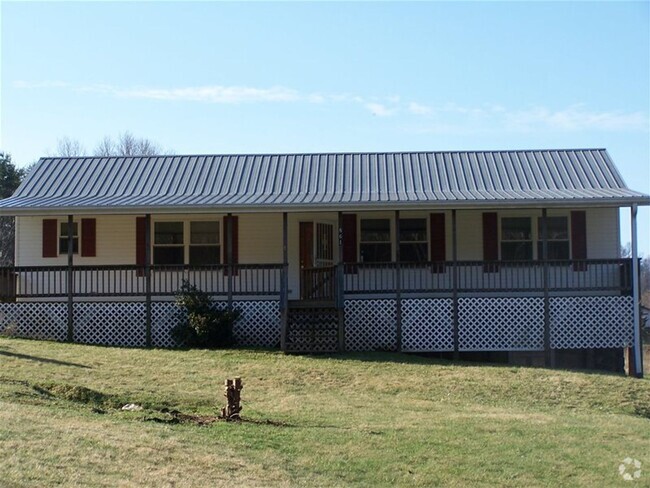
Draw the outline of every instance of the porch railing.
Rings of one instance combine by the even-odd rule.
[[[435,292],[452,292],[454,288],[454,273],[456,273],[457,292],[543,292],[545,288],[544,275],[544,266],[548,267],[548,279],[547,286],[549,292],[568,292],[575,291],[631,293],[632,283],[631,259],[593,259],[591,260],[543,261],[503,261],[497,262],[475,261],[409,263],[399,263],[400,283],[400,291],[404,293]],[[392,294],[396,292],[396,271],[397,263],[345,263],[344,289],[346,294]]]
[[[300,296],[302,299],[309,300],[334,301],[336,298],[336,282],[337,284],[336,274],[337,266],[329,266],[327,267],[307,268],[301,269],[301,291]]]
[[[280,295],[282,264],[238,264],[232,266],[232,277],[228,265],[198,266],[179,265],[175,266],[151,265],[151,297],[173,296],[180,288],[185,280],[213,296],[228,296],[230,282],[231,294],[237,296],[255,295],[253,296]],[[73,293],[75,297],[133,297],[146,295],[146,280],[143,268],[135,265],[109,265],[105,266],[73,266],[72,272]],[[68,296],[68,266],[29,266],[21,267],[0,268],[0,300],[12,300],[18,298],[55,298]]]
[[[548,271],[547,290],[554,293],[586,292],[630,294],[632,287],[631,259],[593,259],[562,261],[523,261],[495,262],[473,261],[410,263],[391,263],[346,263],[342,268],[344,272],[342,283],[345,295],[372,294],[395,294],[398,273],[401,293],[451,293],[454,289],[454,273],[456,277],[456,292],[543,292],[545,288],[544,274],[546,265]],[[200,266],[167,266],[155,265],[151,267],[151,297],[173,296],[185,279],[213,296],[226,296],[230,294],[236,296],[277,296],[281,295],[283,264],[236,264],[230,277],[228,265]],[[146,295],[146,281],[143,268],[133,265],[112,265],[108,266],[74,266],[72,270],[73,296],[78,297],[141,297]],[[14,300],[20,298],[55,298],[68,296],[68,268],[63,266],[0,267],[0,300]],[[329,300],[335,298],[338,280],[335,267],[305,269],[301,280],[302,298]]]

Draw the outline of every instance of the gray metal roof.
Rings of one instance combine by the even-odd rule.
[[[633,203],[650,204],[650,197],[627,188],[605,149],[601,149],[566,150],[297,154],[50,158],[43,158],[11,198],[0,200],[0,214],[72,213],[76,212],[133,213],[186,211],[233,211],[354,209],[369,208],[468,207],[602,205],[621,206]]]

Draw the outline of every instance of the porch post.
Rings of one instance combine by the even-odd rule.
[[[643,366],[642,343],[640,331],[640,285],[638,252],[637,241],[637,213],[638,207],[636,203],[631,206],[631,242],[632,264],[632,279],[633,309],[634,345],[634,377],[643,378]],[[632,373],[632,367],[628,370]]]
[[[67,328],[67,341],[73,342],[74,338],[74,321],[73,298],[74,285],[73,266],[73,215],[68,215],[67,222],[67,299],[68,297],[67,308],[68,321]]]
[[[228,275],[227,286],[227,307],[229,311],[232,311],[232,307],[233,271],[233,240],[232,229],[233,231],[232,213],[228,213],[226,221],[227,229],[227,234],[226,250]]]
[[[338,260],[336,278],[336,303],[338,314],[338,345],[341,352],[345,350],[345,324],[344,301],[344,275],[343,252],[343,214],[340,210],[338,213]]]
[[[281,350],[286,352],[288,325],[288,216],[287,212],[283,212],[283,226],[282,230],[283,242],[283,253],[282,260],[283,264],[281,276],[281,293],[280,300],[281,322]]]
[[[401,262],[400,247],[400,211],[396,210],[394,214],[395,222],[395,261],[396,259],[395,268],[396,315],[396,333],[397,351],[401,353],[402,347],[402,315],[401,292],[401,267],[400,260]]]
[[[547,209],[543,207],[541,220],[542,222],[542,253],[541,257],[543,269],[543,288],[544,326],[543,335],[545,356],[545,367],[554,367],[554,360],[553,353],[550,346],[550,314],[549,291],[548,243],[548,232]]]
[[[458,286],[457,245],[457,220],[456,209],[452,209],[451,213],[452,219],[452,299],[453,315],[452,319],[453,337],[454,359],[459,360],[459,334],[458,301]]]
[[[146,214],[145,217],[145,292],[146,294],[145,299],[146,321],[146,347],[151,347],[152,343],[152,333],[151,292],[151,214]]]

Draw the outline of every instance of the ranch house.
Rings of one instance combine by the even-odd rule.
[[[627,188],[605,149],[466,152],[433,152],[42,158],[12,197],[0,201],[0,215],[16,217],[15,267],[0,268],[0,330],[12,330],[22,335],[97,344],[173,347],[170,331],[178,319],[173,297],[185,279],[213,297],[218,307],[235,307],[243,312],[234,329],[238,343],[249,346],[278,347],[287,352],[390,351],[445,353],[454,356],[500,353],[516,363],[553,365],[572,360],[598,364],[604,356],[621,358],[628,351],[632,371],[641,371],[638,262],[636,258],[636,206],[650,204],[650,197]],[[619,258],[619,215],[621,207],[630,207],[633,259]]]

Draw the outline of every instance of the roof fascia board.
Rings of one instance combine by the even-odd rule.
[[[318,205],[274,206],[270,205],[232,206],[182,206],[174,207],[170,206],[148,207],[98,207],[14,208],[0,208],[0,216],[31,216],[54,215],[141,215],[147,213],[153,214],[206,213],[224,212],[239,213],[317,212],[336,211],[354,212],[359,211],[414,210],[435,209],[508,209],[519,208],[524,209],[594,207],[600,208],[607,207],[627,207],[633,204],[644,206],[650,206],[650,198],[612,198],[606,199],[521,200],[505,201],[482,201],[417,202],[394,204],[376,203],[345,205],[324,204]]]

